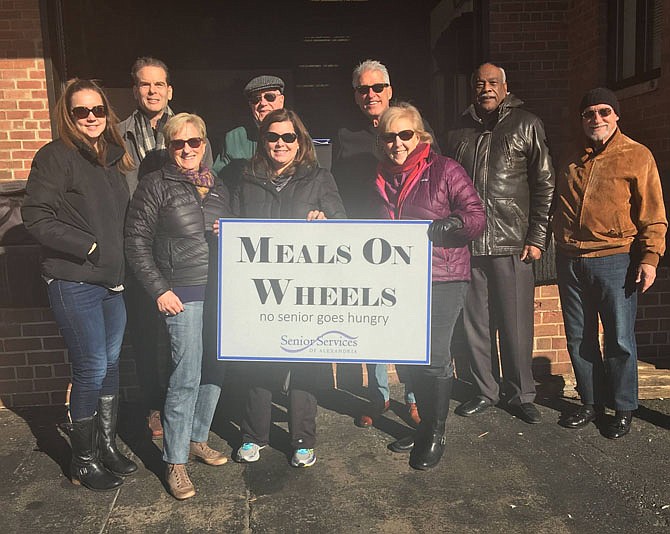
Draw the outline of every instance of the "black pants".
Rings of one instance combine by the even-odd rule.
[[[451,352],[451,341],[455,325],[463,306],[468,287],[468,282],[447,282],[433,284],[432,289],[431,324],[431,361],[429,366],[420,365],[402,366],[402,371],[410,373],[421,416],[427,413],[433,400],[434,378],[453,378],[454,370],[453,360]]]
[[[168,368],[170,359],[168,350],[161,350],[161,347],[167,347],[167,332],[163,321],[158,312],[157,305],[134,277],[128,276],[124,284],[125,288],[124,294],[130,337],[135,358],[136,372],[143,402],[146,410],[162,410],[165,398],[165,387],[161,382],[161,371]]]
[[[253,363],[243,366],[248,387],[245,407],[241,425],[242,441],[266,445],[269,441],[273,391],[279,391],[285,387],[287,373],[290,371],[288,394],[288,415],[290,439],[292,448],[314,448],[316,441],[316,428],[317,400],[312,392],[316,385],[316,380],[322,364],[299,363],[295,364]]]
[[[535,398],[535,386],[531,368],[534,327],[534,279],[532,265],[523,263],[517,255],[504,256],[480,256],[472,258],[472,278],[464,309],[464,330],[474,384],[482,396],[496,404],[500,399],[500,375],[498,363],[499,356],[502,367],[503,385],[509,404],[533,402]],[[499,355],[496,334],[499,338],[500,353]]]

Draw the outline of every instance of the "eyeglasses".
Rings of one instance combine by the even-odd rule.
[[[292,132],[281,134],[281,135],[275,132],[267,132],[264,136],[265,140],[269,142],[276,142],[280,139],[286,143],[290,144],[297,140],[297,135]]]
[[[91,112],[97,118],[102,118],[107,116],[107,109],[105,105],[97,105],[92,108],[88,108],[83,106],[74,107],[71,111],[72,116],[76,119],[80,120],[82,119],[86,119]]]
[[[397,133],[393,132],[388,132],[380,135],[381,139],[386,143],[391,143],[395,142],[396,137],[398,137],[403,141],[408,141],[414,137],[415,133],[413,130],[404,130]]]
[[[611,108],[601,108],[597,110],[586,110],[581,113],[581,118],[588,120],[593,120],[597,114],[603,118],[607,117],[614,112]]]
[[[360,85],[354,88],[361,95],[367,95],[370,89],[372,89],[374,93],[378,94],[382,92],[386,87],[389,87],[390,83],[377,83],[372,85]]]
[[[263,99],[270,103],[275,101],[279,95],[274,92],[269,92],[250,96],[248,100],[250,104],[255,105],[259,103]]]
[[[170,147],[174,150],[182,150],[187,143],[191,148],[196,149],[200,147],[204,139],[198,137],[194,137],[186,140],[180,139],[175,139],[170,141]]]

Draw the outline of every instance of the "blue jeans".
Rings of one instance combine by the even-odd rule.
[[[377,395],[383,397],[384,402],[388,401],[390,397],[390,392],[388,378],[387,364],[367,364],[368,380],[368,387],[371,399],[375,398]],[[405,400],[407,404],[416,402],[410,376],[403,377],[403,381],[405,386]],[[376,388],[376,392],[371,388]]]
[[[119,358],[126,322],[126,313],[122,293],[113,291],[98,285],[60,280],[55,279],[49,284],[47,290],[53,313],[67,347],[72,370],[72,388],[70,398],[70,414],[73,420],[79,420],[93,416],[97,408],[98,397],[102,395],[118,395],[119,377]]]
[[[203,301],[184,303],[184,311],[174,316],[164,317],[170,338],[172,365],[162,417],[164,433],[163,443],[164,445],[163,458],[166,463],[175,464],[185,464],[188,460],[190,441],[207,442],[211,424],[221,391],[220,385],[211,383],[201,384],[201,374],[203,354]]]
[[[568,348],[577,381],[577,389],[584,404],[606,404],[609,399],[608,386],[612,395],[615,409],[625,411],[638,409],[637,349],[634,330],[637,305],[637,295],[629,254],[619,254],[603,257],[587,257],[571,258],[557,254],[558,281]],[[604,334],[604,360],[601,353],[598,335],[598,316],[602,322]]]

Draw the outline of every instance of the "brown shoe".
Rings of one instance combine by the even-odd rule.
[[[179,500],[184,500],[195,496],[196,492],[194,487],[188,475],[185,464],[167,464],[166,475],[166,482],[169,490],[172,496]]]
[[[156,410],[150,410],[149,415],[147,418],[148,427],[151,432],[152,439],[159,439],[163,437],[163,428],[161,422],[161,415],[160,411]]]
[[[371,427],[373,424],[373,420],[375,416],[366,414],[362,414],[356,419],[355,424],[360,427],[365,428]],[[390,407],[390,401],[385,401],[383,408],[381,413],[388,411]]]
[[[410,419],[412,423],[417,428],[421,421],[416,403],[409,403],[407,404],[408,408],[408,411]]]
[[[207,442],[196,442],[190,441],[190,456],[198,459],[207,465],[216,466],[225,464],[228,460],[224,454],[213,449],[208,446]]]

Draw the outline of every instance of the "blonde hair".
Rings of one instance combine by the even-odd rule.
[[[179,113],[170,118],[166,123],[163,130],[163,134],[165,138],[166,144],[169,144],[174,138],[177,133],[187,124],[192,124],[198,132],[200,138],[204,141],[207,136],[205,123],[203,119],[196,114],[184,113]]]
[[[409,120],[415,133],[418,137],[420,142],[432,144],[434,139],[431,134],[425,130],[423,120],[420,113],[416,107],[406,102],[398,102],[390,107],[382,113],[379,119],[379,123],[377,129],[377,148],[381,149],[381,144],[378,137],[386,132],[390,124],[399,118],[405,118]]]
[[[125,150],[125,144],[117,128],[119,120],[102,88],[94,80],[88,80],[75,78],[67,81],[62,95],[55,106],[56,123],[60,139],[68,146],[74,149],[83,144],[96,153],[98,162],[103,168],[106,164],[107,146],[110,142],[124,149],[124,153],[118,165],[120,171],[125,173],[135,168],[133,160],[129,153]],[[95,92],[100,95],[102,101],[107,111],[105,129],[97,141],[97,148],[93,146],[89,138],[79,131],[71,114],[72,100],[74,94],[86,90]]]

